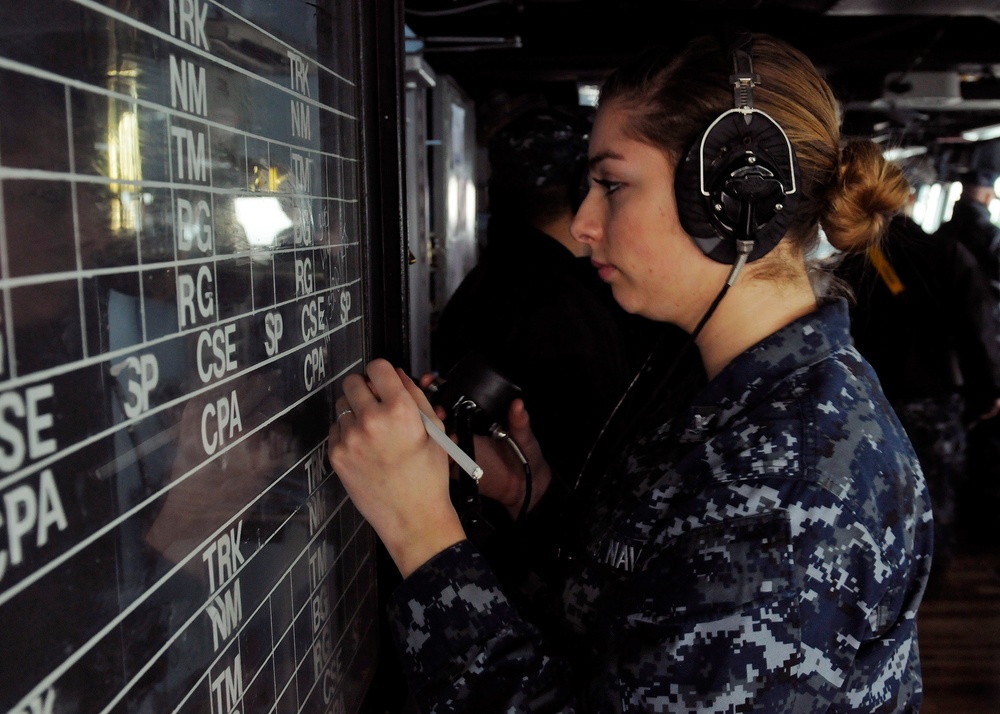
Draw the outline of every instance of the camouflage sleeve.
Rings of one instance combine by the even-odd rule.
[[[393,594],[388,611],[403,669],[412,691],[426,712],[534,711],[576,711],[570,700],[566,665],[538,652],[539,633],[516,614],[482,555],[470,541],[464,541],[440,553],[408,577]]]

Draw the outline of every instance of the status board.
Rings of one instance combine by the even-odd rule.
[[[376,666],[378,641],[373,533],[348,500],[325,457],[330,414],[339,379],[366,361],[359,152],[358,18],[355,2],[260,0],[4,0],[0,16],[0,637],[0,713],[357,712]]]

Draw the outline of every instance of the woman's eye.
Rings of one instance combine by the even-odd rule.
[[[605,179],[593,179],[593,181],[605,189],[606,195],[610,195],[619,189],[623,184],[622,182],[618,182]]]

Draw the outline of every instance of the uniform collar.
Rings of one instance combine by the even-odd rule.
[[[680,440],[684,442],[702,441],[737,415],[767,396],[772,387],[800,368],[824,359],[835,351],[851,344],[848,307],[845,299],[839,298],[821,304],[816,310],[794,321],[762,340],[734,359],[696,395],[681,427]]]

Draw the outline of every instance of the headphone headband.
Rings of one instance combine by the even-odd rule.
[[[760,84],[759,76],[754,73],[751,53],[753,41],[751,33],[743,33],[730,51],[732,59],[734,71],[730,78],[734,88],[734,107],[739,110],[746,109],[753,109],[753,86]]]

